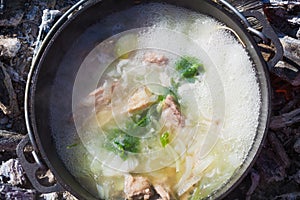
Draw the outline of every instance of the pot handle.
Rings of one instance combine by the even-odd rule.
[[[28,135],[26,135],[26,137],[22,139],[20,143],[18,145],[16,151],[17,155],[26,174],[33,187],[38,191],[42,193],[60,192],[65,190],[63,188],[57,181],[54,185],[50,186],[46,186],[41,184],[38,180],[37,175],[37,171],[40,169],[45,169],[45,166],[41,163],[40,163],[38,158],[37,160],[37,155],[35,151],[31,152],[36,161],[35,163],[30,163],[26,158],[24,152],[25,147],[30,143],[30,140]]]
[[[275,52],[273,57],[268,61],[267,62],[268,67],[270,71],[271,71],[273,67],[277,64],[278,61],[282,60],[284,52],[283,49],[282,45],[277,35],[269,23],[266,19],[264,15],[258,11],[253,10],[249,10],[249,11],[242,12],[245,17],[253,17],[257,19],[261,24],[263,28],[261,33],[271,42],[272,42],[275,48]]]
[[[249,32],[255,35],[261,39],[262,39],[264,43],[268,43],[271,41],[273,44],[275,48],[275,54],[271,60],[267,61],[267,64],[270,71],[275,65],[276,65],[278,61],[282,60],[283,56],[283,48],[280,41],[278,37],[271,26],[268,22],[263,14],[258,11],[253,10],[245,11],[242,13],[240,12],[233,6],[225,0],[216,0],[218,1],[223,5],[227,7],[230,10],[237,16],[240,18],[240,19],[244,24]],[[247,17],[253,17],[257,19],[261,24],[263,28],[262,32],[252,27],[248,20],[247,21]]]

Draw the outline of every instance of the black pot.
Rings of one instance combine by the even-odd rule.
[[[102,18],[112,13],[120,11],[135,5],[134,1],[128,0],[99,0],[97,1],[81,1],[69,10],[54,26],[44,41],[32,65],[28,78],[25,99],[25,115],[29,138],[27,137],[19,144],[17,152],[25,171],[33,186],[39,191],[44,193],[58,191],[67,190],[80,199],[97,199],[90,192],[85,189],[71,174],[65,167],[56,150],[52,135],[52,129],[49,122],[51,109],[50,100],[50,95],[64,95],[57,98],[57,104],[61,104],[61,113],[72,113],[72,108],[71,103],[65,102],[72,102],[72,89],[77,71],[84,59],[94,46],[106,38],[103,34],[89,34],[86,30]],[[245,161],[232,178],[224,187],[214,193],[212,198],[222,198],[240,182],[254,162],[260,150],[267,130],[270,111],[270,86],[267,68],[272,68],[282,56],[282,48],[277,37],[262,15],[256,12],[249,12],[241,14],[228,4],[222,0],[220,5],[209,0],[167,0],[154,2],[164,2],[187,8],[213,17],[222,22],[232,29],[239,35],[255,65],[256,74],[261,93],[261,104],[259,122],[255,139],[251,149]],[[266,63],[263,59],[256,42],[261,40],[272,41],[276,48],[276,54],[270,62]],[[52,186],[42,186],[36,177],[36,171],[46,165],[53,173],[58,182]],[[59,70],[68,72],[64,78],[65,87],[61,88],[61,91],[53,90],[54,81]],[[23,152],[25,147],[30,141],[34,148],[33,154],[37,163],[29,163],[26,159]],[[244,16],[252,16],[259,19],[263,27],[262,33],[252,28]],[[146,3],[151,1],[143,0],[138,3]],[[70,124],[68,128],[74,128],[74,124]]]

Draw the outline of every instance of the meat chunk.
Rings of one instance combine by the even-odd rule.
[[[76,120],[78,124],[85,122],[85,121],[91,117],[91,112],[95,112],[97,114],[103,112],[101,111],[108,113],[108,110],[110,110],[110,106],[112,98],[112,94],[117,86],[118,86],[119,82],[115,82],[109,83],[105,82],[104,84],[88,94],[76,107],[75,110],[70,118],[70,123],[74,120]],[[105,118],[105,123],[109,121],[111,119],[109,118]]]
[[[178,107],[175,102],[174,97],[168,94],[165,100],[161,118],[164,122],[166,127],[172,127],[174,126],[179,127],[183,127],[184,125],[184,118],[181,113]]]
[[[107,104],[109,103],[111,99],[109,94],[107,94],[107,93],[103,87],[100,87],[98,88],[89,94],[89,97],[95,97],[95,103],[96,107],[100,105]]]
[[[152,52],[148,53],[146,53],[144,57],[144,61],[148,63],[155,63],[159,65],[164,65],[168,63],[168,57],[167,59],[164,55],[160,55],[156,53]]]
[[[105,90],[103,87],[100,87],[98,88],[93,91],[84,99],[82,103],[83,103],[83,106],[89,106],[93,105],[94,102],[97,102],[98,99],[98,101],[102,99],[103,99],[103,97]]]
[[[112,93],[119,83],[118,82],[114,82],[110,84],[109,84],[105,82],[104,84],[93,91],[84,99],[82,103],[83,105],[88,107],[91,106],[95,106],[97,111],[101,106],[105,106],[110,104],[112,96]]]
[[[126,199],[138,200],[141,199],[147,200],[151,198],[154,194],[154,192],[148,179],[144,177],[138,176],[132,177],[134,176],[128,175],[126,175],[125,178],[124,192],[126,196]]]
[[[145,87],[140,87],[142,88],[137,89],[134,93],[129,99],[128,104],[128,112],[131,113],[141,110],[145,109],[146,108],[153,104],[155,99],[151,92]]]
[[[156,184],[158,185],[154,185],[154,188],[157,193],[160,197],[159,199],[164,200],[170,200],[170,196],[166,189],[160,185]]]

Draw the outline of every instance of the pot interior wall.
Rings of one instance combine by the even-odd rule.
[[[34,135],[41,154],[46,163],[53,172],[60,183],[74,194],[81,199],[91,199],[95,198],[92,194],[84,189],[81,184],[77,182],[67,169],[62,160],[55,149],[55,145],[52,136],[54,130],[60,130],[61,134],[65,134],[66,131],[76,131],[74,124],[71,118],[72,110],[72,91],[77,72],[81,64],[89,52],[98,44],[111,35],[101,33],[101,26],[98,32],[94,31],[98,21],[109,14],[133,6],[133,1],[127,0],[115,0],[113,1],[105,0],[88,5],[74,15],[62,26],[59,29],[45,51],[37,67],[35,76],[33,78],[33,92],[31,98],[32,105],[31,116],[33,123]],[[253,60],[257,73],[257,77],[261,90],[261,97],[262,101],[260,121],[255,142],[249,155],[244,164],[233,178],[232,183],[226,185],[226,187],[216,193],[216,197],[220,196],[231,187],[233,183],[239,180],[241,176],[247,169],[257,153],[265,132],[269,110],[269,86],[266,74],[265,65],[258,54],[252,39],[249,36],[232,17],[232,16],[222,12],[207,1],[183,0],[174,1],[168,0],[164,2],[188,8],[213,17],[224,23],[236,31],[246,45],[247,49]],[[53,105],[55,105],[56,114],[55,125],[51,124],[53,117],[50,113],[53,112]],[[126,31],[119,28],[119,32]],[[142,3],[147,2],[151,1],[142,1]],[[110,34],[116,34],[115,31]]]

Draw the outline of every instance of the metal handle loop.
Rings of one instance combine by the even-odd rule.
[[[36,172],[40,169],[45,167],[39,163],[29,163],[26,158],[24,154],[24,149],[27,144],[29,144],[30,140],[28,136],[28,135],[24,138],[23,138],[17,147],[17,155],[21,162],[21,164],[29,180],[34,188],[40,192],[45,193],[57,192],[62,191],[64,190],[60,184],[58,183],[55,184],[51,186],[45,186],[40,183],[39,182],[36,176]],[[34,152],[33,150],[32,154]]]
[[[282,59],[283,55],[283,49],[281,44],[276,34],[272,28],[264,17],[260,12],[252,10],[250,11],[246,11],[242,13],[240,12],[233,6],[225,0],[216,0],[218,1],[225,6],[230,10],[237,16],[239,17],[246,27],[248,31],[262,39],[264,43],[268,43],[271,41],[273,44],[276,50],[274,57],[271,60],[267,61],[268,67],[270,71],[274,66],[275,66],[278,61]],[[251,25],[247,19],[247,17],[253,17],[257,19],[262,25],[263,27],[262,31],[257,30],[251,26]]]
[[[225,0],[217,0],[225,6],[240,18],[245,25],[248,31],[254,34],[260,38],[266,43],[269,41],[265,34],[253,28],[245,16],[240,12],[233,6]]]
[[[267,62],[270,71],[276,65],[278,61],[282,60],[284,54],[282,45],[277,35],[266,19],[263,14],[257,11],[253,10],[249,11],[246,11],[242,13],[247,17],[253,17],[257,19],[261,24],[263,28],[262,29],[262,33],[272,42],[274,47],[275,47],[275,53],[272,59],[268,61]]]

